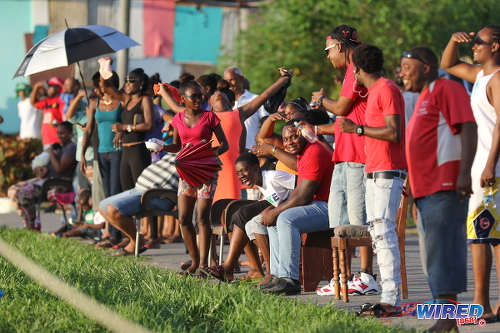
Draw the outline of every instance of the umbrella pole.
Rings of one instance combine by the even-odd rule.
[[[86,96],[87,102],[88,103],[90,103],[88,94],[87,89],[85,84],[85,80],[82,73],[80,65],[79,66],[79,61],[76,62],[79,73],[82,81],[82,85]],[[71,29],[69,26],[69,25],[66,18],[65,17],[65,22],[67,29]]]

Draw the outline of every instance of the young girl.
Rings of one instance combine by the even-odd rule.
[[[178,214],[181,225],[183,237],[192,260],[191,266],[181,273],[187,275],[194,274],[200,265],[206,266],[211,235],[209,216],[212,201],[216,185],[216,177],[207,183],[194,188],[181,179],[179,183],[178,196]],[[169,152],[178,152],[188,144],[197,144],[210,141],[214,133],[221,146],[215,148],[216,155],[221,155],[228,150],[229,146],[218,117],[213,112],[202,110],[202,94],[200,86],[194,80],[181,84],[179,91],[185,108],[182,112],[176,114],[171,124],[173,128],[173,143],[165,146],[163,150]],[[192,221],[194,206],[197,200],[197,220],[199,231],[199,237],[200,251],[196,243],[195,233]],[[159,93],[167,102],[172,109],[179,107],[162,85]]]

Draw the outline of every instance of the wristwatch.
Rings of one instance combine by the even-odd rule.
[[[361,125],[360,125],[356,127],[356,134],[359,136],[363,136],[364,134],[364,127]]]
[[[130,124],[128,124],[127,127],[127,132],[132,132],[132,128]]]

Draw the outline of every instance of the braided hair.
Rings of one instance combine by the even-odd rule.
[[[326,39],[328,40],[333,39],[338,40],[345,49],[345,64],[349,64],[350,59],[349,55],[352,49],[353,49],[362,43],[358,38],[358,32],[354,27],[343,24],[338,26],[332,30],[329,34]]]
[[[500,43],[500,26],[498,25],[486,25],[488,26],[483,27],[491,30],[491,34],[492,42],[495,42]]]

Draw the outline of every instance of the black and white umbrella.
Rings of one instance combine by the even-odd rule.
[[[96,25],[91,25],[65,29],[49,36],[39,42],[34,46],[30,50],[25,56],[14,77],[21,76],[26,76],[55,68],[67,66],[73,63],[106,54],[113,53],[119,50],[139,45],[139,44],[127,36],[116,30],[106,26]]]

